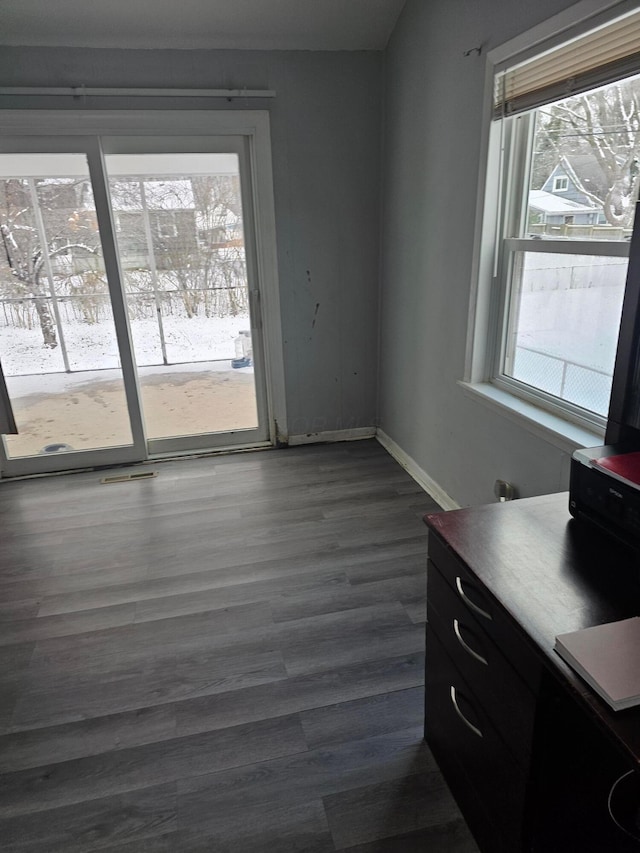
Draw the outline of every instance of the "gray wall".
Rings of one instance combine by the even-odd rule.
[[[571,4],[562,0],[483,0],[409,0],[385,53],[345,53],[4,48],[0,53],[0,85],[176,86],[276,88],[278,97],[270,103],[289,431],[293,434],[371,426],[377,417],[383,430],[461,505],[493,500],[493,482],[498,476],[514,482],[522,495],[559,491],[567,487],[568,455],[464,394],[456,383],[463,375],[471,276],[477,178],[480,165],[481,112],[485,57],[462,53],[482,43],[485,52]],[[380,351],[378,359],[378,277],[381,139],[383,173]],[[381,138],[381,91],[385,90],[384,133]],[[379,403],[376,407],[375,366],[379,364]]]
[[[471,281],[477,183],[480,158],[485,52],[571,5],[563,0],[493,0],[481,3],[476,0],[409,0],[386,52],[383,219],[383,257],[381,280],[380,427],[455,500],[463,505],[493,501],[493,483],[498,476],[513,482],[523,496],[560,491],[568,487],[568,455],[483,404],[464,395],[456,381],[463,377]],[[464,52],[481,44],[484,55],[463,56]]]
[[[273,88],[278,93],[274,101],[250,101],[251,109],[269,107],[271,114],[276,218],[289,434],[374,426],[376,413],[376,391],[382,54],[378,52],[299,52],[60,49],[4,47],[0,53],[0,86],[129,86],[229,88]],[[51,102],[30,100],[31,106],[51,106]],[[110,101],[109,106],[122,107],[121,103]]]

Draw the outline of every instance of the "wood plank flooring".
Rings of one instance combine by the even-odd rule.
[[[154,479],[103,486],[94,472],[0,484],[0,849],[5,853],[320,853],[477,853],[476,847],[422,737],[426,548],[423,514],[438,507],[375,441],[365,441],[158,463]]]

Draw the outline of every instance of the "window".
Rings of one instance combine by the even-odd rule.
[[[176,224],[175,217],[172,213],[163,212],[155,214],[155,223],[157,236],[161,240],[175,240],[178,236],[178,229]]]
[[[479,265],[491,279],[489,316],[495,320],[484,325],[488,346],[483,350],[484,376],[501,389],[587,426],[603,428],[608,408],[626,274],[629,243],[640,182],[640,54],[636,53],[640,28],[640,12],[636,12],[524,60],[512,59],[494,68],[494,120],[490,156],[500,160],[495,182],[488,180],[485,210],[497,227],[490,251],[484,240],[485,262]],[[600,65],[593,67],[593,56],[600,56]],[[491,197],[500,208],[491,212]],[[485,257],[492,254],[491,271]]]

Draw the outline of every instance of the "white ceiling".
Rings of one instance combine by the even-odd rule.
[[[0,45],[70,46],[140,48],[178,48],[344,50],[384,49],[406,0],[0,0]]]

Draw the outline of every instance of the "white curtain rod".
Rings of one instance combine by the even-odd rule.
[[[145,97],[185,97],[228,98],[274,98],[276,94],[274,90],[250,89],[191,89],[169,88],[99,88],[81,86],[77,87],[0,87],[0,96],[30,96],[117,97],[122,96]]]

